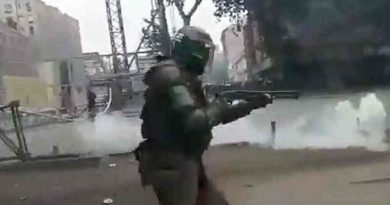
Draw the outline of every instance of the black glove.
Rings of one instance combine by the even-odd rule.
[[[273,103],[273,99],[271,95],[267,94],[260,94],[246,100],[250,105],[253,108],[251,109],[256,109],[265,108],[268,104],[272,104]]]

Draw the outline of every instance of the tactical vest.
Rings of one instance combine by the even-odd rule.
[[[182,119],[177,119],[173,112],[168,92],[169,89],[164,89],[160,90],[149,86],[144,95],[145,101],[141,115],[141,119],[143,120],[141,131],[144,138],[160,146],[165,146],[180,149],[191,154],[201,154],[209,145],[211,138],[211,130],[206,130],[199,136],[191,136],[187,133],[183,133],[182,125]],[[195,106],[199,108],[207,106],[208,102],[204,94],[201,81],[196,79],[190,79],[185,77],[184,73],[182,79],[187,86],[195,102]],[[162,67],[156,66],[149,71],[145,78],[145,81],[152,80],[156,70]],[[151,84],[151,82],[146,82],[146,84]]]

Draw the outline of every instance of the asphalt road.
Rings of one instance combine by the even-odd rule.
[[[365,184],[351,185],[350,182],[389,176],[390,160],[388,153],[374,152],[368,152],[362,149],[332,150],[294,150],[276,151],[233,145],[213,148],[205,155],[207,170],[232,205],[247,205],[270,204],[280,205],[311,204],[324,205],[335,204],[352,205],[361,204],[386,205],[390,203],[389,183]],[[116,205],[149,205],[158,204],[150,188],[144,190],[140,184],[137,171],[137,164],[131,156],[123,156],[104,159],[95,166],[66,167],[66,164],[31,166],[9,171],[0,171],[0,204],[9,205],[93,205],[102,204],[103,200],[107,198],[113,199]]]

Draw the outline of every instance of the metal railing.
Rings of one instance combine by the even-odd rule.
[[[80,57],[74,57],[74,59],[80,59],[87,63],[92,61],[97,63],[93,64],[96,65],[96,69],[100,70],[101,72],[106,74],[129,73],[139,73],[144,71],[151,64],[155,63],[155,53],[151,51],[141,51],[139,52],[133,52],[125,54],[121,54],[120,56],[116,56],[112,54],[96,55],[98,54],[86,54]],[[117,64],[114,63],[114,58],[117,58],[118,61],[124,61],[126,57],[126,59],[129,63],[129,70],[120,67],[116,67]]]
[[[15,157],[13,157],[5,159],[0,159],[0,161],[5,160],[18,159],[24,161],[30,156],[24,134],[21,118],[21,116],[19,112],[19,108],[20,104],[19,101],[13,101],[8,104],[8,105],[0,107],[0,111],[4,111],[9,110],[12,114],[12,121],[14,126],[15,134],[16,132],[17,143],[15,143],[12,139],[8,138],[4,130],[0,128],[0,139],[15,155]]]

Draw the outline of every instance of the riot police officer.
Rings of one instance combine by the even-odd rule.
[[[249,102],[243,101],[233,105],[227,103],[222,99],[216,99],[210,103],[204,94],[200,77],[204,74],[206,65],[213,61],[214,46],[210,35],[200,28],[190,26],[180,29],[175,37],[171,58],[164,58],[145,75],[145,82],[148,88],[145,94],[145,104],[142,111],[141,117],[143,121],[142,128],[142,135],[146,139],[140,146],[137,151],[140,163],[139,168],[143,185],[152,185],[161,205],[191,205],[200,204],[205,205],[209,204],[216,205],[228,203],[207,178],[202,161],[202,155],[208,147],[212,137],[212,128],[217,125],[229,123],[247,115],[253,110],[262,107],[264,103],[257,101]]]

